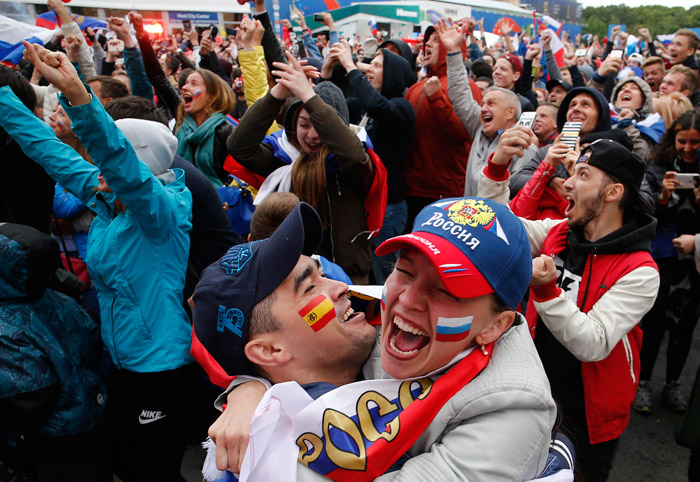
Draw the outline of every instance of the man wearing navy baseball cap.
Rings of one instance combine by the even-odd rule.
[[[564,428],[578,440],[577,465],[587,480],[606,480],[611,470],[619,438],[627,426],[638,383],[642,334],[638,323],[654,304],[659,286],[658,269],[650,253],[656,222],[652,217],[638,210],[640,189],[646,165],[640,157],[613,140],[599,139],[586,147],[573,167],[571,175],[564,183],[567,220],[522,221],[526,228],[533,254],[540,254],[533,261],[533,273],[527,318],[539,353],[551,383],[553,394],[562,408]],[[503,162],[512,156],[511,150],[528,140],[529,132],[516,126],[505,136],[516,141],[501,144],[481,176],[479,193],[504,203],[508,201],[508,172]]]
[[[347,286],[318,276],[313,262],[307,258],[320,233],[304,205],[298,207],[265,244],[232,248],[229,254],[206,270],[195,292],[193,352],[196,359],[231,375],[259,375],[275,383],[292,380],[326,408],[318,411],[320,417],[331,408],[344,415],[337,423],[357,416],[345,410],[360,410],[358,394],[378,393],[388,401],[399,395],[402,379],[428,376],[433,388],[420,397],[423,403],[413,407],[402,394],[395,405],[381,407],[381,420],[372,421],[376,427],[388,426],[386,436],[369,436],[361,449],[364,471],[377,475],[400,468],[402,475],[412,480],[426,480],[440,474],[444,478],[479,480],[495,475],[510,480],[533,478],[544,469],[556,410],[545,375],[522,316],[513,311],[523,297],[531,277],[532,263],[526,232],[517,218],[505,207],[485,199],[457,198],[440,200],[424,208],[416,218],[412,233],[387,240],[378,249],[378,255],[402,251],[395,270],[388,278],[382,298],[381,341],[369,357],[375,331],[360,314],[352,313],[345,297]],[[227,395],[228,408],[209,431],[217,446],[217,467],[238,470],[244,451],[230,440],[231,426],[244,427],[243,440],[248,436],[246,417],[270,413],[256,407],[262,395],[259,384],[247,383]],[[326,449],[327,440],[322,434],[313,449],[327,454],[299,455],[299,480],[307,480],[311,470],[323,474],[343,470],[346,459],[333,457],[337,450]],[[252,470],[256,480],[280,480],[273,471],[289,472],[281,452],[254,445],[257,465],[243,470]],[[275,321],[279,328],[262,334],[257,328],[260,312],[267,312],[263,319]],[[293,424],[281,424],[273,442],[284,451],[284,430]],[[366,360],[364,378],[394,379],[351,383]],[[261,275],[276,270],[282,271],[261,290]],[[276,464],[266,463],[264,453],[276,453]],[[389,442],[381,448],[368,447],[379,438]],[[380,350],[383,370],[371,362]],[[262,258],[273,253],[277,259],[273,264]],[[232,386],[252,378],[240,376]],[[348,401],[348,407],[336,407],[337,402]],[[277,384],[269,390],[281,389],[288,384]],[[273,397],[284,405],[284,395]],[[440,442],[440,453],[430,449]],[[231,350],[244,353],[245,361]],[[365,389],[361,383],[376,383]],[[335,318],[329,320],[327,307]],[[399,418],[390,424],[390,415]],[[297,466],[294,453],[292,471]]]

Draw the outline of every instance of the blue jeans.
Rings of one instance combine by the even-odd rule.
[[[403,234],[407,220],[407,205],[405,201],[401,201],[396,203],[388,204],[387,205],[382,227],[377,237],[372,239],[373,252],[372,255],[372,268],[375,284],[383,285],[391,272],[398,257],[398,252],[389,254],[379,258],[374,252],[381,243],[386,240]]]

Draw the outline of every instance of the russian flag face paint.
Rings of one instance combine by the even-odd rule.
[[[468,337],[474,316],[466,316],[468,317],[450,318],[439,317],[436,329],[436,341],[447,342],[459,341]]]
[[[380,304],[381,310],[382,312],[385,311],[386,307],[386,301],[387,287],[385,283],[382,292]]]
[[[315,297],[299,311],[299,314],[313,330],[315,332],[317,332],[325,326],[330,321],[336,317],[336,313],[332,301],[324,295],[319,295]]]
[[[198,91],[193,92],[192,96],[193,100],[196,99],[202,95],[202,91],[200,90],[196,90]]]

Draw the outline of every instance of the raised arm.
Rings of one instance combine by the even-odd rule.
[[[481,124],[480,117],[480,106],[473,98],[466,69],[461,56],[461,47],[464,42],[466,25],[459,29],[449,18],[449,24],[441,19],[437,25],[437,31],[440,38],[447,51],[447,61],[448,95],[456,114],[472,138],[474,138]]]

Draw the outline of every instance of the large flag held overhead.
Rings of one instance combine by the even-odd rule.
[[[43,45],[52,39],[54,34],[53,30],[35,26],[20,22],[5,16],[0,16],[0,62],[13,67],[19,63],[22,58],[25,49],[21,42],[22,40]]]
[[[552,34],[550,44],[551,50],[558,67],[562,68],[565,64],[564,57],[564,47],[559,36],[563,25],[551,17],[544,15],[542,18],[544,24],[540,23],[541,30],[544,29],[548,29],[552,31]]]
[[[81,30],[84,30],[89,27],[95,29],[106,29],[108,24],[104,21],[90,17],[86,17],[81,15],[70,14],[73,21],[78,24]],[[61,26],[60,20],[55,12],[50,11],[45,13],[38,15],[36,19],[36,25],[45,28],[53,29]]]

